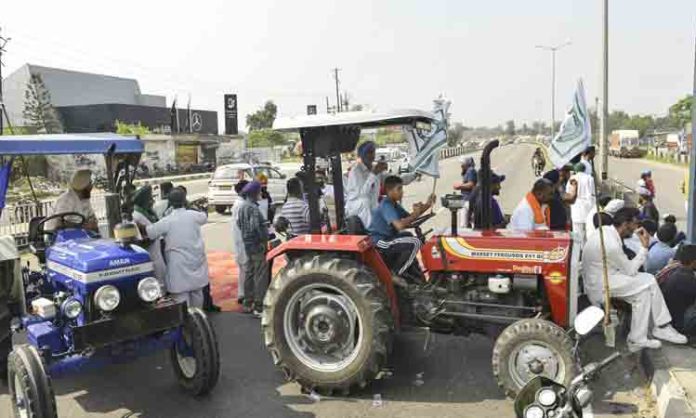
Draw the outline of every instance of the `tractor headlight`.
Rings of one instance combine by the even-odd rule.
[[[82,308],[83,310],[82,304],[79,300],[72,298],[68,298],[62,303],[61,307],[61,311],[64,316],[70,319],[74,319],[78,317],[82,312]]]
[[[553,389],[547,388],[542,388],[537,394],[537,399],[538,403],[545,407],[549,407],[553,406],[556,402],[557,398],[556,393]]]
[[[524,414],[524,418],[544,418],[544,410],[540,407],[537,405],[531,405],[525,410]]]
[[[120,293],[116,287],[111,285],[106,285],[99,288],[95,293],[94,300],[97,306],[103,311],[109,312],[114,310],[119,305],[120,301]]]
[[[139,282],[137,289],[138,294],[141,299],[146,302],[152,302],[158,299],[162,296],[162,289],[160,284],[156,278],[152,277],[146,277]]]

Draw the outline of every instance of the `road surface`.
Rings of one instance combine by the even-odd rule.
[[[416,332],[398,336],[394,355],[390,361],[391,377],[376,382],[351,397],[313,399],[301,393],[297,385],[285,382],[281,373],[275,369],[263,344],[258,320],[235,312],[211,315],[220,343],[222,370],[220,382],[212,395],[202,399],[191,399],[181,392],[174,381],[171,369],[164,353],[138,361],[54,381],[60,417],[68,418],[87,417],[167,417],[171,418],[216,417],[273,418],[277,417],[326,418],[396,417],[403,418],[438,417],[457,417],[498,418],[512,416],[512,402],[502,396],[491,374],[490,358],[493,343],[488,338],[476,335],[465,337],[434,335],[425,349],[425,334]],[[632,358],[609,369],[595,386],[594,416],[617,417],[651,416],[644,383]],[[493,156],[493,166],[498,173],[507,175],[500,201],[506,213],[510,212],[531,186],[533,179],[529,163],[533,146],[515,145],[496,150]],[[213,214],[204,231],[208,251],[230,250],[229,217]],[[437,195],[448,192],[460,176],[456,159],[441,161],[441,177],[437,183]],[[406,204],[425,199],[434,185],[430,178],[406,187]],[[597,335],[588,342],[585,357],[592,360],[601,358],[607,351],[602,348]],[[441,211],[432,223],[438,227],[449,226],[449,211]],[[0,417],[9,410],[6,389],[0,389]],[[373,400],[377,394],[382,398],[381,404]]]

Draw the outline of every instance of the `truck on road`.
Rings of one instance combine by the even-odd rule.
[[[609,143],[610,141],[609,151],[611,156],[622,158],[639,158],[643,156],[643,152],[639,146],[639,130],[614,130],[610,136]]]

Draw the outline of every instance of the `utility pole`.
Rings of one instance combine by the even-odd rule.
[[[4,130],[4,126],[3,119],[5,111],[3,110],[5,109],[3,95],[3,84],[2,69],[4,65],[2,58],[2,54],[6,51],[5,47],[11,38],[5,38],[0,35],[0,135],[3,135]]]
[[[335,82],[336,100],[336,113],[341,112],[341,102],[339,90],[339,75],[338,75],[340,70],[339,68],[335,68],[333,69]]]
[[[692,139],[691,143],[689,168],[688,185],[689,190],[688,197],[687,220],[687,241],[691,244],[696,244],[696,225],[694,224],[696,213],[696,205],[695,201],[696,195],[696,136],[696,51],[695,49],[694,70],[694,82],[691,109],[691,129]],[[694,45],[696,49],[696,40],[695,38]]]
[[[556,81],[555,83],[556,73],[556,66],[555,62],[556,52],[566,46],[571,44],[570,40],[565,42],[556,46],[537,45],[536,48],[551,52],[552,62],[552,72],[551,95],[551,139],[553,139],[555,135],[555,125],[556,121],[555,116],[555,89]]]
[[[329,100],[328,96],[326,96],[326,112],[327,114],[330,113],[330,109]]]
[[[602,111],[600,121],[599,141],[600,149],[601,175],[602,180],[608,179],[608,137],[607,133],[608,125],[608,61],[609,57],[608,50],[608,0],[603,0],[603,30],[602,35],[603,49],[602,64],[603,68],[602,73]]]

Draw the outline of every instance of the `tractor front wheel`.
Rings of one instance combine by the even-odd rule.
[[[497,339],[494,346],[492,360],[493,373],[499,385],[509,397],[514,398],[524,385],[536,376],[544,376],[568,387],[576,371],[576,364],[573,354],[573,347],[572,340],[563,329],[551,322],[539,319],[519,320],[507,327]]]
[[[47,374],[41,357],[34,347],[27,345],[20,345],[15,347],[8,357],[8,376],[9,392],[14,416],[18,418],[57,418],[57,412],[55,398],[50,378]]]
[[[201,396],[210,392],[216,386],[219,376],[220,364],[217,337],[205,314],[199,308],[190,308],[181,331],[181,337],[170,350],[170,356],[175,375],[182,388],[193,396]]]
[[[386,363],[393,337],[394,323],[385,291],[375,274],[356,260],[339,258],[334,253],[301,257],[292,261],[273,279],[265,298],[262,325],[266,345],[276,365],[284,371],[288,379],[296,381],[307,391],[314,390],[324,394],[338,393],[347,394],[355,387],[363,387],[375,378]]]

